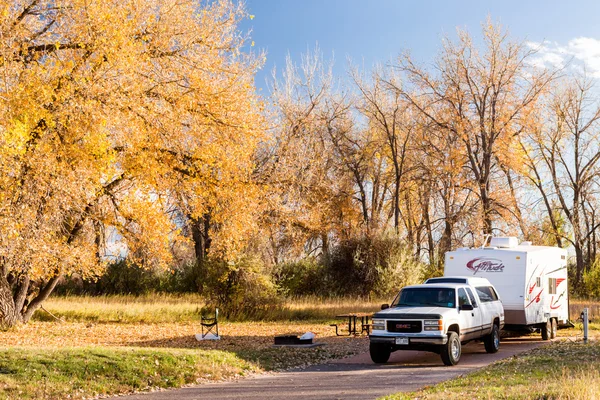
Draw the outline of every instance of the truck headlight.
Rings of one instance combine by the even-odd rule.
[[[375,330],[385,330],[385,320],[383,319],[373,319],[372,322],[372,329]]]
[[[443,320],[439,319],[440,320],[425,320],[424,323],[424,331],[442,331],[443,329]]]

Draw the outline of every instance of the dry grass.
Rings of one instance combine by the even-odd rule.
[[[95,323],[111,322],[132,323],[160,323],[187,322],[196,321],[204,304],[199,295],[175,295],[157,294],[142,296],[100,296],[96,297],[80,296],[53,297],[45,303],[44,308],[52,314],[66,321],[79,322],[85,321]],[[360,299],[337,299],[301,298],[288,300],[282,307],[272,310],[266,319],[272,321],[288,321],[292,320],[303,321],[332,321],[336,315],[348,312],[373,312],[378,310],[384,301],[367,301]],[[40,309],[34,316],[35,320],[49,321],[53,320],[53,316]]]
[[[197,320],[204,303],[198,295],[176,295],[154,294],[142,296],[125,296],[121,295],[101,296],[78,296],[52,297],[44,304],[44,308],[54,315],[66,321],[108,322],[143,323],[177,322]],[[38,310],[33,319],[48,321],[54,320],[51,316],[43,310]]]
[[[589,319],[600,319],[600,301],[596,300],[572,299],[569,305],[570,315],[572,320],[576,320],[579,316],[583,309],[587,307],[589,310]]]
[[[500,361],[468,375],[411,393],[401,393],[381,398],[385,400],[405,400],[412,399],[429,400],[448,399],[452,400],[475,399],[558,399],[587,400],[600,399],[600,332],[594,330],[590,335],[591,343],[586,345],[579,341],[575,342],[565,339],[533,350],[525,354]]]

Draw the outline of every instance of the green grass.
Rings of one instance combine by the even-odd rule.
[[[204,379],[219,379],[245,375],[258,370],[256,366],[228,352],[180,349],[98,348],[60,349],[53,350],[42,349],[11,348],[0,351],[0,399],[46,399],[87,398],[98,395],[120,393],[157,388],[178,387]]]
[[[596,342],[586,345],[581,342],[564,341],[533,350],[523,355],[498,362],[464,377],[439,384],[417,392],[399,394],[383,397],[382,400],[435,399],[574,399],[588,400],[600,398],[600,343]]]

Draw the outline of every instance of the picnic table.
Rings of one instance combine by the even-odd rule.
[[[371,318],[373,314],[371,313],[348,313],[344,314],[336,315],[336,318],[348,319],[348,333],[338,333],[339,324],[333,324],[330,326],[335,327],[337,336],[344,336],[359,335],[365,332],[370,335],[370,329],[369,318]],[[358,325],[358,320],[360,320],[360,325]]]

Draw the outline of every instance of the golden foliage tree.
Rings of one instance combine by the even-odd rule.
[[[523,141],[522,146],[528,153],[527,176],[539,192],[547,211],[548,222],[545,233],[554,236],[555,242],[559,245],[569,244],[574,249],[576,265],[576,285],[581,283],[585,267],[594,263],[597,243],[596,237],[600,222],[597,215],[598,190],[600,183],[600,105],[593,92],[594,86],[590,78],[566,78],[553,90],[544,113],[538,124]],[[565,230],[562,218],[566,219],[570,229]]]
[[[526,48],[524,44],[510,41],[506,32],[489,21],[483,26],[483,52],[479,49],[469,34],[458,30],[458,41],[444,40],[442,49],[435,64],[435,74],[415,64],[408,54],[401,57],[398,67],[404,74],[407,84],[396,88],[412,106],[433,125],[447,135],[456,137],[458,146],[466,156],[464,167],[468,169],[478,197],[481,227],[485,233],[492,233],[493,221],[503,216],[503,210],[511,209],[513,205],[503,200],[510,197],[501,194],[507,186],[505,179],[511,178],[507,171],[522,165],[518,138],[528,126],[530,117],[539,109],[539,101],[555,76],[553,72],[534,68],[525,62],[536,52]]]
[[[270,208],[265,220],[265,229],[269,238],[271,261],[278,262],[285,254],[294,256],[309,248],[308,253],[319,253],[328,258],[330,236],[339,238],[353,231],[359,216],[352,200],[354,189],[352,177],[347,173],[341,157],[341,138],[350,133],[353,125],[349,100],[342,94],[335,92],[335,83],[330,65],[325,65],[318,48],[303,56],[301,65],[297,65],[288,60],[281,79],[274,74],[272,93],[272,140],[263,160],[262,178],[268,185],[270,193],[269,200]]]
[[[103,257],[112,252],[105,233],[114,230],[121,235],[130,255],[145,265],[168,266],[173,244],[183,240],[180,221],[167,212],[175,206],[190,217],[200,217],[209,210],[221,227],[215,250],[230,254],[240,247],[244,232],[252,227],[252,215],[242,197],[257,198],[256,189],[252,184],[253,152],[262,134],[260,108],[252,80],[261,58],[243,52],[244,38],[236,26],[246,15],[242,6],[225,0],[206,4],[190,0],[105,1],[73,0],[20,0],[0,4],[0,226],[0,325],[9,327],[18,321],[27,321],[53,290],[61,276],[75,272],[90,276],[101,270]]]

